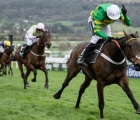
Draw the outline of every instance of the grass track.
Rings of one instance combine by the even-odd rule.
[[[47,91],[44,87],[44,74],[40,71],[38,71],[37,82],[33,83],[30,81],[33,76],[33,74],[30,75],[28,80],[31,86],[25,90],[23,88],[23,82],[20,76],[19,70],[14,68],[14,77],[6,76],[0,77],[0,120],[100,120],[99,113],[96,88],[96,82],[92,81],[91,85],[87,89],[83,95],[81,100],[80,109],[76,109],[74,108],[76,101],[78,93],[79,88],[82,83],[84,79],[84,75],[80,72],[77,77],[72,80],[69,85],[64,91],[61,97],[61,99],[57,100],[54,99],[53,96],[60,88],[63,81],[66,75],[66,72],[54,71],[49,71],[49,88]],[[130,101],[120,87],[116,85],[111,85],[106,87],[104,92],[105,94],[105,104],[104,113],[105,117],[104,120],[140,120],[140,115],[137,115]],[[140,93],[139,95],[140,87],[140,79],[130,79],[130,87],[132,91],[137,102],[140,103]]]

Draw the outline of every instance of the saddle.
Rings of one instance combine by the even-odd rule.
[[[94,64],[95,63],[97,59],[99,54],[100,54],[104,47],[107,43],[108,42],[102,39],[100,39],[97,43],[93,50],[91,51],[87,54],[85,59],[87,63],[87,64],[91,65],[89,64]]]
[[[26,46],[26,44],[22,44],[20,49],[21,53],[22,51],[23,53]]]

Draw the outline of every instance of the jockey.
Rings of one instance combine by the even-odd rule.
[[[1,48],[0,55],[1,56],[6,48],[10,46],[11,46],[11,42],[9,40],[5,40],[0,43]]]
[[[43,23],[39,23],[36,25],[34,25],[29,28],[29,30],[27,30],[25,37],[25,39],[27,44],[23,50],[19,52],[20,57],[23,57],[23,59],[25,55],[29,50],[29,49],[32,44],[37,42],[38,38],[40,38],[42,33],[45,29],[45,25]]]
[[[86,54],[90,51],[90,48],[96,46],[96,44],[100,38],[106,40],[106,41],[110,41],[114,39],[112,36],[111,29],[109,24],[110,24],[114,22],[119,19],[126,25],[129,26],[131,26],[131,22],[130,18],[126,15],[127,11],[127,10],[122,4],[122,8],[119,8],[117,5],[108,3],[106,4],[101,4],[94,9],[96,10],[91,11],[90,15],[88,19],[88,22],[91,34],[92,37],[90,42],[82,52],[77,61],[77,64],[88,66],[85,62],[85,58]]]

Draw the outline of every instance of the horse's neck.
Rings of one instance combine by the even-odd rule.
[[[118,62],[121,61],[122,59],[124,59],[125,56],[124,55],[122,52],[124,52],[124,45],[121,45],[122,43],[119,42],[119,44],[121,48],[121,50],[120,49],[115,42],[108,43],[108,45],[106,45],[105,49],[104,49],[104,53],[107,54],[111,59],[115,61],[118,61]],[[121,51],[121,50],[123,50]]]
[[[44,52],[45,46],[41,46],[41,44],[38,44],[37,42],[32,46],[31,51],[35,52],[37,54],[43,54]]]
[[[11,56],[10,55],[12,52],[9,50],[8,50],[4,52],[7,56]]]

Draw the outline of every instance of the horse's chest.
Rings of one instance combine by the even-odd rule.
[[[122,79],[122,78],[126,76],[126,72],[124,71],[116,71],[114,72],[109,75],[108,76],[106,79],[106,83],[109,84],[116,83]]]
[[[40,60],[36,62],[35,65],[40,66],[45,63],[41,60]]]

